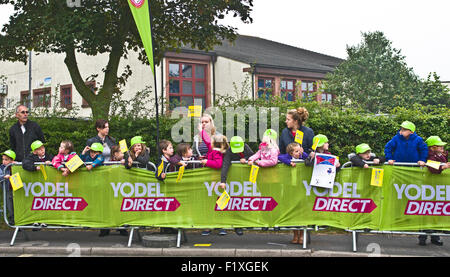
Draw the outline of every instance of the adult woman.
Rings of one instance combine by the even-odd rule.
[[[301,143],[305,153],[309,154],[309,153],[313,151],[312,148],[314,133],[312,129],[305,126],[304,125],[309,116],[307,109],[302,107],[297,108],[289,110],[286,116],[286,120],[285,122],[287,126],[282,132],[280,138],[279,145],[281,154],[285,154],[287,145],[295,141],[296,132],[299,131],[303,133],[303,139]]]
[[[208,114],[203,114],[201,118],[200,119],[200,124],[202,125],[202,129],[204,129],[210,137],[216,134],[216,130],[214,124],[213,118]],[[198,135],[194,137],[193,147],[192,148],[194,155],[201,156],[206,156],[208,151],[208,149],[206,145],[202,140],[200,135]]]
[[[109,136],[109,124],[107,120],[102,119],[98,119],[95,124],[96,129],[98,133],[98,135],[94,137],[87,140],[86,145],[91,147],[92,143],[93,143],[97,142],[103,145],[103,153],[102,153],[105,159],[105,162],[110,161],[111,157],[111,147],[117,144],[115,139]]]

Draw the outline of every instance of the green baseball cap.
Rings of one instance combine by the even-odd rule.
[[[92,143],[91,147],[90,145],[90,150],[92,150],[98,152],[103,152],[103,145],[99,143]]]
[[[356,152],[357,154],[361,154],[367,152],[367,151],[372,150],[368,144],[364,143],[357,145],[356,148]]]
[[[319,134],[317,135],[313,138],[313,145],[317,143],[317,146],[315,147],[322,147],[327,141],[328,143],[328,139],[325,135]]]
[[[415,128],[416,128],[414,124],[412,122],[408,121],[404,121],[400,126],[405,129],[407,129],[414,133],[415,132]]]
[[[230,141],[230,146],[232,153],[240,153],[244,151],[244,140],[239,136],[233,136]]]
[[[142,143],[145,144],[146,142],[142,140],[142,136],[136,136],[131,139],[131,144],[130,148],[131,147],[136,144],[138,143]]]
[[[31,145],[32,152],[33,151],[34,151],[44,145],[43,144],[40,140],[39,140],[34,141]]]
[[[277,138],[277,132],[272,129],[269,129],[265,131],[264,136],[267,136],[274,140],[278,139]]]
[[[439,136],[431,136],[425,141],[428,147],[435,146],[443,146],[447,144],[441,140]]]
[[[12,150],[7,150],[3,152],[2,155],[5,155],[13,159],[14,161],[16,157],[16,156],[15,152]]]

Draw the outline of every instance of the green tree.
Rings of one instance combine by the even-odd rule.
[[[60,53],[65,55],[65,63],[70,73],[74,86],[91,107],[94,118],[108,117],[113,94],[118,92],[120,86],[124,84],[132,72],[128,67],[118,76],[120,58],[127,58],[129,51],[139,52],[139,59],[144,63],[149,64],[135,24],[126,0],[81,0],[82,7],[69,7],[66,0],[0,0],[0,4],[13,4],[15,11],[9,22],[4,27],[0,36],[0,60],[27,62],[28,51]],[[209,50],[224,39],[233,40],[236,36],[236,28],[223,25],[219,21],[225,14],[232,13],[246,23],[252,23],[250,15],[253,0],[151,0],[150,4],[153,18],[152,24],[155,56],[155,64],[159,63],[165,51],[178,49],[185,44],[203,50]],[[104,82],[95,95],[85,83],[88,78],[83,78],[79,70],[76,57],[77,53],[84,53],[88,55],[109,54],[107,66],[95,75],[104,74]]]
[[[434,100],[447,98],[443,95],[444,89],[437,84],[438,76],[434,75],[435,81],[431,81],[430,76],[426,82],[422,82],[418,76],[414,74],[413,69],[408,67],[405,61],[405,57],[401,55],[401,51],[392,47],[392,42],[387,39],[381,31],[362,33],[362,41],[359,45],[347,47],[348,58],[338,66],[334,72],[328,74],[326,78],[327,89],[337,96],[337,103],[342,106],[347,105],[358,106],[372,112],[386,112],[397,106],[405,106],[417,103],[430,104],[438,102]]]

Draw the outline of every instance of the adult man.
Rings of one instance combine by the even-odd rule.
[[[12,126],[9,130],[10,144],[11,148],[16,154],[16,161],[21,162],[26,155],[30,152],[30,146],[34,141],[39,140],[45,144],[45,138],[40,126],[34,121],[28,120],[29,112],[28,108],[24,105],[20,105],[16,107],[16,113],[15,115],[18,120],[18,122]]]

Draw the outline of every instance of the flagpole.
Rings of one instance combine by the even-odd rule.
[[[157,88],[156,69],[154,59],[155,56],[153,44],[153,34],[152,25],[153,19],[150,6],[150,2],[148,2],[148,6],[150,19],[150,23],[151,37],[152,43],[153,63],[153,67],[154,87],[155,98],[156,116],[156,126],[157,130],[156,135],[156,146],[158,157],[161,155],[159,147],[159,110],[158,99]]]

